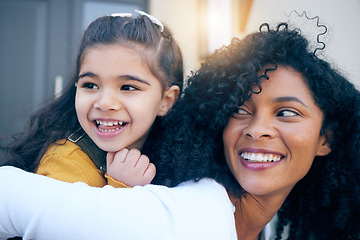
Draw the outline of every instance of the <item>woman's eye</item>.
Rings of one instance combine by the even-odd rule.
[[[139,90],[139,89],[133,86],[129,85],[123,85],[121,88],[121,90],[128,91],[132,91]]]
[[[99,89],[98,85],[97,85],[93,83],[87,82],[83,84],[82,87],[88,89]]]
[[[251,114],[247,111],[241,108],[237,108],[235,111],[235,114],[242,115],[248,115]]]
[[[278,112],[277,116],[282,117],[289,117],[298,116],[300,115],[296,112],[292,110],[282,110]]]

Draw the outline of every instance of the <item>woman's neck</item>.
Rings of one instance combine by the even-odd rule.
[[[253,240],[258,239],[259,234],[263,230],[266,225],[274,216],[280,208],[285,200],[288,194],[274,194],[270,196],[253,196],[249,194],[239,199],[229,196],[236,209],[234,214],[237,233],[238,239],[245,240]]]

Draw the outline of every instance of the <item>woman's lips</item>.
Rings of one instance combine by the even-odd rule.
[[[254,171],[258,171],[267,169],[275,166],[281,162],[284,158],[284,156],[280,154],[263,152],[246,151],[242,151],[239,155],[240,161],[245,168]]]
[[[261,163],[268,162],[276,162],[281,160],[282,156],[278,154],[266,153],[265,153],[245,152],[243,152],[239,155],[247,161],[252,162],[257,162]]]

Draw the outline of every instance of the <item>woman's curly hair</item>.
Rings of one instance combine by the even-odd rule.
[[[303,75],[316,103],[325,115],[321,131],[330,143],[331,153],[323,157],[315,157],[312,167],[306,176],[296,184],[278,213],[279,219],[276,236],[279,240],[285,225],[290,225],[289,239],[308,239],[313,236],[317,239],[360,239],[360,185],[360,109],[359,91],[335,69],[327,62],[315,56],[315,52],[310,50],[308,42],[299,30],[290,30],[287,23],[281,23],[273,30],[266,24],[261,25],[259,32],[251,34],[242,40],[234,39],[230,45],[217,51],[204,62],[199,70],[188,79],[188,85],[184,93],[165,120],[166,127],[157,150],[152,151],[152,158],[157,166],[157,175],[154,182],[174,186],[184,181],[211,177],[221,183],[232,193],[240,197],[244,196],[244,191],[232,175],[226,163],[223,151],[222,132],[234,110],[252,95],[261,92],[261,82],[267,80],[267,72],[276,69],[279,65],[291,67]],[[261,77],[258,72],[265,72]]]

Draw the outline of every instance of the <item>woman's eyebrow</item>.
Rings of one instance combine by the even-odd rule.
[[[285,102],[289,102],[294,101],[299,103],[308,108],[309,108],[305,103],[298,98],[297,97],[289,96],[286,96],[282,97],[278,97],[274,99],[273,100],[272,102],[276,103]]]

